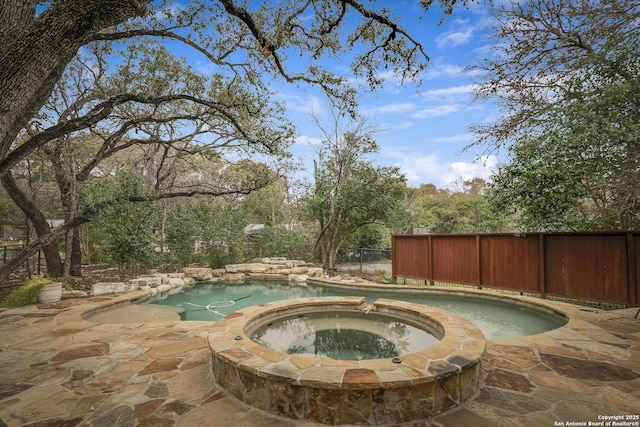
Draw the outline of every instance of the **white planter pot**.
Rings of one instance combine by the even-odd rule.
[[[62,295],[62,283],[51,283],[53,284],[48,284],[44,286],[40,292],[38,299],[39,303],[44,303],[55,302],[60,300]]]

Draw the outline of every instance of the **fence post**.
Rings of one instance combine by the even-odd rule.
[[[541,298],[546,299],[546,283],[545,248],[545,236],[541,232],[538,236],[538,248],[539,270],[539,276],[540,274],[539,283],[539,287]]]
[[[633,233],[627,233],[627,254],[628,276],[628,293],[627,291],[629,305],[634,306],[639,305],[640,301],[638,300],[637,283],[637,267],[636,262],[635,239]]]
[[[391,263],[392,265],[391,278],[394,283],[397,279],[395,271],[396,269],[396,262],[397,262],[395,258],[396,250],[396,243],[397,235],[396,237],[395,235],[391,237]]]
[[[362,275],[363,269],[363,258],[364,248],[359,248],[360,258],[360,272]]]
[[[480,235],[476,233],[476,260],[477,264],[476,273],[477,277],[476,278],[476,283],[477,289],[482,289],[481,277],[481,248]]]
[[[435,286],[435,281],[433,267],[434,269],[433,254],[433,242],[432,235],[428,235],[428,271],[427,275],[428,277],[429,283],[431,286]]]

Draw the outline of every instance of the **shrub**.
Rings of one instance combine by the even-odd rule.
[[[51,283],[51,280],[41,277],[34,277],[36,278],[26,279],[19,288],[12,292],[5,302],[4,305],[8,307],[18,307],[37,303],[39,294],[42,288],[47,284]]]

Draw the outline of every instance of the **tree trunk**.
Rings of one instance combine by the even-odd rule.
[[[82,252],[80,234],[80,230],[78,227],[73,229],[72,244],[70,271],[70,275],[78,277],[82,275]]]
[[[8,194],[14,202],[22,211],[33,226],[38,238],[48,235],[52,231],[45,217],[42,213],[18,186],[10,172],[1,178],[2,184]],[[63,271],[62,261],[58,249],[56,240],[42,247],[46,262],[48,275],[52,277],[58,277],[62,275]]]
[[[53,166],[54,173],[60,190],[60,198],[65,211],[65,222],[78,215],[78,204],[76,187],[77,187],[75,166],[74,168],[75,160],[72,147],[70,150],[69,173],[73,177],[69,180],[65,174],[65,169],[62,164],[61,157],[62,146],[48,154]],[[79,237],[78,230],[73,229],[68,231],[66,235],[65,246],[64,276],[79,275],[79,266],[72,265],[78,261],[79,254],[81,263],[81,253],[78,252],[79,248]]]
[[[332,250],[330,248],[328,255],[328,269],[331,271],[333,271],[335,262],[334,258],[334,254]]]

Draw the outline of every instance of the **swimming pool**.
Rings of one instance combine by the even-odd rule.
[[[541,307],[504,298],[474,294],[469,296],[459,292],[454,293],[429,289],[416,291],[367,289],[360,287],[336,287],[310,283],[299,285],[281,281],[261,280],[246,280],[242,283],[200,283],[175,294],[156,297],[148,303],[179,307],[185,310],[183,320],[203,320],[216,321],[233,312],[253,305],[293,298],[302,298],[318,296],[361,296],[372,302],[379,298],[385,298],[432,306],[453,312],[467,318],[477,325],[488,339],[506,338],[536,334],[557,328],[566,324],[567,319],[563,316]]]

